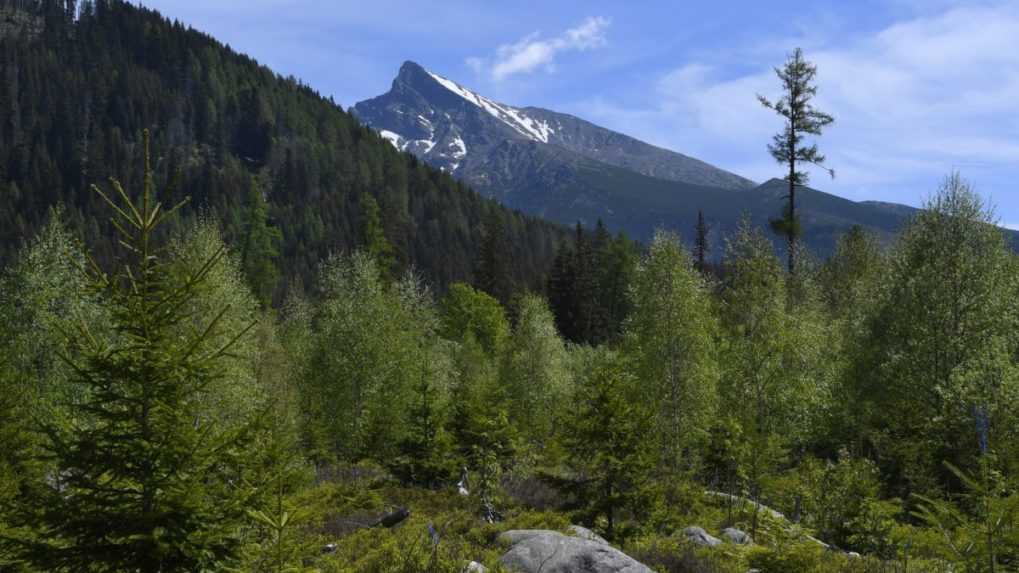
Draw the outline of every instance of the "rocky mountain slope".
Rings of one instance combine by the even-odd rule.
[[[611,229],[623,230],[640,239],[648,239],[657,227],[673,228],[691,240],[698,211],[703,211],[711,224],[715,243],[720,247],[721,237],[735,226],[744,213],[763,226],[781,210],[786,184],[777,179],[760,184],[680,153],[660,148],[569,115],[535,107],[514,107],[493,100],[409,61],[400,68],[389,92],[354,105],[354,114],[385,137],[397,149],[409,152],[509,206],[567,224],[579,221],[589,225],[601,218]],[[799,193],[808,246],[822,254],[829,252],[839,234],[858,224],[883,236],[890,236],[912,215],[913,208],[880,202],[854,202],[810,188]],[[776,244],[781,250],[783,242],[776,236]]]

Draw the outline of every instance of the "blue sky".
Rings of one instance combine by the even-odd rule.
[[[950,171],[957,170],[990,202],[1002,223],[1019,229],[1019,194],[1015,193],[1019,171],[1019,1],[859,0],[853,2],[663,1],[428,2],[289,0],[149,0],[144,4],[211,34],[283,74],[295,76],[345,106],[386,91],[401,62],[409,59],[497,100],[517,106],[534,105],[568,113],[762,181],[782,173],[764,148],[781,121],[758,104],[754,94],[777,95],[778,84],[772,70],[797,45],[819,66],[817,106],[835,116],[836,124],[818,141],[838,175],[831,181],[822,171],[811,174],[813,186],[856,200],[873,199],[920,205]]]

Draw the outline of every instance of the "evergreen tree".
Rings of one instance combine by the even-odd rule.
[[[261,304],[266,307],[270,305],[280,276],[276,261],[279,255],[278,246],[283,240],[280,230],[269,223],[269,207],[255,178],[251,178],[245,211],[244,232],[241,254],[241,266],[252,290]]]
[[[695,265],[697,270],[702,273],[706,272],[706,263],[709,249],[708,240],[708,227],[703,214],[703,210],[698,210],[698,217],[695,229],[694,255]]]
[[[778,163],[788,166],[788,172],[785,178],[789,186],[787,206],[782,216],[772,221],[774,231],[786,235],[788,248],[788,271],[794,274],[802,228],[796,209],[796,186],[805,186],[808,182],[808,174],[798,169],[796,165],[806,163],[825,168],[833,178],[834,171],[825,167],[825,156],[819,152],[816,144],[806,145],[802,142],[806,135],[821,135],[823,129],[834,122],[833,117],[814,108],[811,102],[818,88],[812,83],[816,75],[816,66],[805,60],[801,49],[797,48],[789,57],[783,67],[775,70],[782,84],[783,96],[773,103],[762,95],[757,96],[762,105],[774,111],[784,119],[786,128],[780,133],[775,135],[772,143],[768,145],[768,150]]]
[[[574,263],[573,306],[575,310],[574,317],[574,341],[594,344],[600,341],[598,336],[601,329],[599,308],[597,254],[595,247],[584,228],[578,223],[575,230]]]
[[[391,275],[395,270],[395,261],[394,250],[391,244],[386,238],[382,222],[380,209],[378,203],[374,197],[366,192],[361,195],[363,224],[362,222],[363,247],[365,251],[376,259],[384,280],[389,280]]]
[[[605,329],[603,340],[610,342],[616,341],[622,333],[625,321],[631,312],[630,288],[639,260],[638,245],[621,232],[614,237],[599,257],[599,301]]]
[[[651,470],[651,458],[648,451],[648,416],[638,401],[629,398],[636,383],[623,364],[615,357],[602,358],[578,389],[578,400],[566,432],[566,441],[569,465],[576,477],[568,483],[583,509],[587,521],[592,524],[604,524],[604,532],[610,538],[616,537],[621,512],[625,509],[638,509]]]
[[[484,229],[475,276],[475,282],[478,289],[492,296],[502,304],[507,304],[515,290],[515,286],[510,268],[510,250],[505,228],[502,219],[493,213],[488,215],[485,221]]]
[[[307,517],[292,501],[293,496],[307,486],[310,480],[309,467],[299,447],[297,365],[277,336],[276,325],[264,320],[259,326],[254,337],[261,352],[254,361],[257,371],[255,385],[266,394],[264,422],[255,435],[256,451],[250,482],[255,486],[255,494],[246,510],[252,525],[246,530],[246,542],[238,571],[257,573],[296,573],[304,571],[303,559],[318,548],[302,531],[309,526]]]
[[[408,434],[400,443],[400,456],[394,465],[397,475],[409,483],[432,487],[448,481],[455,475],[456,466],[453,454],[454,445],[452,439],[445,426],[446,418],[444,414],[439,390],[429,374],[427,367],[423,363],[419,380],[412,386],[413,398],[409,411]]]
[[[561,244],[549,276],[548,285],[550,304],[556,318],[556,324],[564,337],[573,342],[595,344],[606,341],[612,336],[614,327],[618,330],[620,323],[611,324],[609,315],[605,305],[608,296],[625,298],[625,290],[632,260],[624,239],[620,239],[623,245],[614,245],[604,226],[596,230],[594,240],[579,223],[575,226],[573,245]],[[618,300],[611,300],[616,314],[625,314],[625,304]],[[614,271],[622,274],[610,275]]]
[[[495,360],[475,339],[473,333],[468,331],[464,340],[458,344],[454,359],[459,378],[453,389],[454,402],[449,425],[463,466],[470,471],[469,486],[471,495],[481,503],[479,509],[490,522],[497,518],[496,505],[499,500],[501,478],[515,454],[517,437],[510,420],[510,405],[506,389],[499,381]]]
[[[18,572],[27,570],[27,565],[22,558],[23,544],[32,542],[37,533],[39,509],[25,500],[39,497],[38,489],[44,480],[45,468],[38,460],[38,438],[30,431],[32,420],[26,399],[10,391],[0,393],[0,571]],[[6,363],[0,362],[0,387],[8,389],[14,387],[15,381]]]
[[[576,341],[576,306],[574,286],[576,279],[575,256],[573,248],[564,241],[559,246],[548,276],[547,287],[550,306],[554,314],[557,328],[565,338],[572,341]]]
[[[162,210],[155,199],[147,152],[143,194],[137,203],[131,202],[118,182],[112,183],[120,201],[109,200],[130,256],[122,272],[110,277],[93,270],[91,281],[110,298],[114,337],[98,338],[86,322],[80,325],[72,360],[75,384],[83,386],[85,396],[69,428],[46,423],[47,447],[54,460],[56,477],[40,503],[42,533],[37,542],[25,546],[27,560],[47,571],[189,571],[220,568],[235,560],[245,506],[252,492],[243,485],[243,457],[250,453],[245,429],[220,431],[213,420],[202,417],[196,408],[201,394],[221,380],[217,362],[247,330],[238,331],[224,344],[209,344],[224,311],[204,321],[204,328],[180,337],[178,326],[195,318],[181,310],[218,260],[212,257],[198,273],[182,276],[173,273],[153,239],[153,232],[175,209]]]

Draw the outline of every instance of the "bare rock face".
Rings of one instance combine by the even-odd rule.
[[[510,549],[500,559],[500,563],[509,570],[525,573],[652,573],[651,569],[604,542],[547,530],[511,530],[499,535],[499,541],[510,545]]]

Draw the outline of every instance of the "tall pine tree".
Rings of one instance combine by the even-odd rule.
[[[245,210],[244,235],[241,253],[241,266],[252,290],[263,306],[269,306],[280,275],[276,262],[279,255],[278,246],[282,241],[281,231],[270,224],[268,206],[257,180],[252,176],[248,192],[248,200]]]
[[[783,215],[771,222],[774,231],[786,235],[788,252],[788,269],[790,273],[795,273],[797,252],[802,229],[796,210],[796,187],[806,185],[809,178],[807,173],[798,169],[798,165],[806,163],[825,168],[833,178],[835,171],[825,167],[825,156],[819,152],[816,144],[804,145],[805,135],[820,135],[823,129],[835,121],[833,117],[814,108],[811,102],[818,89],[813,83],[817,71],[815,65],[805,60],[801,49],[797,48],[789,57],[784,66],[775,70],[782,84],[783,94],[775,103],[760,95],[756,96],[762,105],[774,111],[785,120],[784,131],[775,135],[768,149],[777,162],[788,166],[788,172],[785,178],[788,183],[788,202]]]

